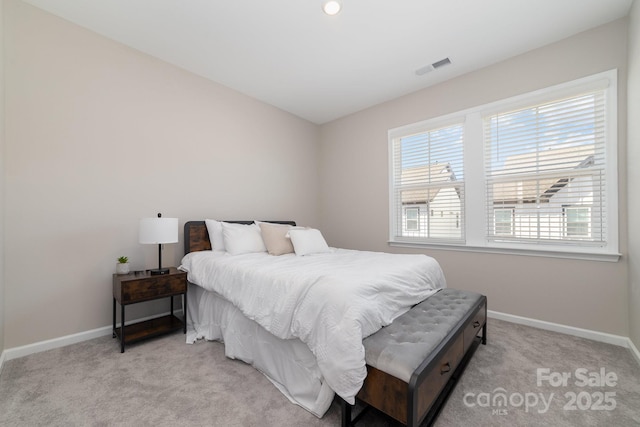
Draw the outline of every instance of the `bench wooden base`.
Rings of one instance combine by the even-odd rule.
[[[418,427],[423,421],[427,426],[433,423],[480,343],[486,344],[487,336],[486,318],[487,308],[486,297],[483,297],[472,307],[447,336],[414,372],[408,384],[397,378],[373,367],[367,365],[367,377],[356,399],[379,410],[385,414],[410,427]],[[341,399],[342,411],[342,427],[351,427],[358,421],[362,413],[352,419],[352,405]],[[482,335],[478,337],[480,330]]]

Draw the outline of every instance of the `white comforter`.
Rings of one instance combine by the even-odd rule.
[[[443,273],[437,261],[424,255],[405,255],[336,249],[331,252],[301,257],[293,254],[278,256],[259,253],[232,256],[227,254],[204,251],[187,254],[182,261],[181,269],[187,271],[190,282],[221,295],[239,308],[245,316],[255,321],[271,333],[282,339],[298,338],[306,344],[315,356],[320,370],[326,382],[340,396],[352,404],[366,376],[366,372],[362,339],[387,325],[413,305],[425,299],[446,285]]]

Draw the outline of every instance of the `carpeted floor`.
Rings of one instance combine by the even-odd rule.
[[[0,378],[0,426],[282,426],[340,426],[339,406],[336,401],[322,420],[291,403],[263,376],[249,365],[225,358],[223,345],[216,342],[200,342],[194,345],[184,344],[184,335],[177,333],[129,346],[121,355],[115,339],[105,337],[5,362]],[[459,426],[640,426],[640,367],[627,349],[496,320],[489,319],[488,346],[480,346],[435,424],[439,427]],[[361,421],[360,426],[397,426],[394,422],[375,412],[369,412]]]

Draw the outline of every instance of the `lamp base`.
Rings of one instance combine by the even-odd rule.
[[[169,274],[170,270],[169,268],[164,268],[160,269],[153,269],[149,270],[150,275],[164,275]]]

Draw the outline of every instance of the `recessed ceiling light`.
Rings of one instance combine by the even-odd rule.
[[[323,11],[328,15],[332,16],[337,14],[340,12],[341,8],[341,2],[338,0],[328,0],[323,2],[322,7]]]

